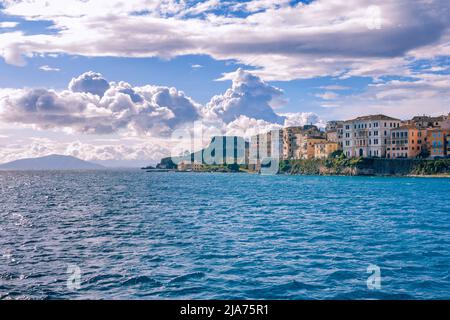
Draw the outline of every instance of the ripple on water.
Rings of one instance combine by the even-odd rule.
[[[84,299],[182,298],[191,299],[231,298],[283,299],[450,299],[450,201],[441,201],[442,195],[450,194],[450,179],[413,179],[391,178],[270,176],[219,174],[188,174],[150,173],[135,171],[104,171],[100,172],[46,172],[24,173],[0,172],[0,299]],[[381,290],[367,290],[368,266],[373,264],[381,267]],[[67,265],[80,267],[81,289],[73,292],[67,288]],[[423,206],[428,203],[440,205]]]

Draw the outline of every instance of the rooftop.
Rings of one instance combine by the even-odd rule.
[[[392,129],[392,131],[395,131],[409,129],[418,129],[416,130],[420,129],[415,125],[411,124],[404,124],[406,125],[401,125],[400,127]]]
[[[384,115],[380,114],[376,115],[370,115],[358,117],[354,119],[345,121],[346,122],[362,121],[379,120],[399,121],[401,121],[402,120],[398,119]]]

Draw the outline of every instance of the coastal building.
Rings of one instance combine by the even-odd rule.
[[[398,128],[392,129],[391,132],[391,137],[389,146],[387,148],[387,158],[393,158],[391,159],[402,158],[415,158],[424,153],[427,147],[427,131],[418,127],[414,125],[403,125]]]
[[[319,159],[325,159],[329,157],[329,155],[338,150],[338,146],[339,147],[337,142],[325,141],[327,142],[323,142],[315,144],[315,151],[314,158]]]
[[[411,125],[417,126],[419,128],[441,128],[444,126],[449,126],[450,128],[450,122],[449,115],[446,115],[434,117],[424,115],[422,116],[416,116],[414,117],[410,120],[406,121],[406,124]]]
[[[446,138],[446,155],[447,157],[450,156],[450,133],[447,133]]]
[[[203,171],[204,167],[204,165],[203,164],[198,162],[194,162],[193,164],[192,162],[192,171]]]
[[[333,131],[337,131],[337,129],[342,127],[344,121],[339,121],[333,120],[335,121],[331,121],[327,122],[325,130],[327,132]]]
[[[294,159],[295,157],[296,150],[298,149],[298,144],[297,142],[298,136],[302,134],[304,130],[302,126],[299,126],[295,127],[290,127],[283,129],[283,159]]]
[[[444,120],[441,125],[441,128],[444,130],[450,131],[450,113],[449,113]]]
[[[300,148],[298,156],[298,159],[314,159],[315,157],[316,145],[321,144],[326,144],[326,138],[318,136],[312,136],[310,137],[305,137],[304,141],[302,144],[302,148]]]
[[[343,144],[344,128],[343,124],[342,124],[337,127],[337,138],[338,148],[339,150],[343,150]]]
[[[259,158],[259,135],[255,135],[250,137],[249,146],[249,155],[248,164],[249,170],[257,171],[260,167],[259,168],[260,163],[258,162]]]
[[[316,126],[312,125],[304,125],[306,126],[285,128],[283,131],[283,159],[289,160],[290,159],[299,159],[314,158],[314,144],[318,138],[322,143],[325,139],[325,135]]]
[[[428,148],[430,157],[434,158],[438,157],[442,157],[446,156],[447,152],[447,136],[450,132],[442,129],[440,128],[433,128],[427,130],[427,136]]]
[[[370,115],[357,118],[343,122],[343,131],[342,144],[344,154],[348,157],[378,157],[383,158],[387,156],[387,150],[390,144],[391,130],[399,128],[401,124],[401,120],[383,115]]]
[[[273,159],[279,160],[283,158],[283,152],[284,154],[283,145],[283,130],[273,130],[268,132],[256,135],[251,137],[250,141],[249,154],[249,166],[250,170],[260,171],[262,165],[269,163]]]
[[[184,160],[180,162],[177,167],[178,171],[202,171],[204,167],[204,166],[202,163],[194,161],[195,162],[185,161]]]
[[[332,142],[338,143],[339,140],[338,131],[336,130],[332,131],[327,131],[326,134],[326,140]]]
[[[302,132],[293,136],[295,136],[295,147],[292,152],[293,156],[293,159],[313,159],[315,155],[315,145],[318,143],[322,143],[326,142],[325,133],[320,131],[316,126],[308,125],[304,126]]]
[[[343,129],[343,125],[344,121],[328,121],[326,127],[326,137],[327,141],[339,143],[342,139]]]
[[[180,162],[177,167],[178,171],[188,171],[192,170],[192,163],[188,161],[184,161],[184,160]]]

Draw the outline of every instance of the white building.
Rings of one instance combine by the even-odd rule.
[[[343,124],[342,146],[344,154],[348,157],[378,157],[382,158],[386,157],[386,152],[390,142],[390,131],[401,126],[401,120],[383,115],[369,115],[346,121]]]

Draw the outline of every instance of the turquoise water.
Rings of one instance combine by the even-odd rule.
[[[137,171],[104,171],[100,172],[70,172],[0,173],[0,298],[67,299],[333,299],[450,299],[450,179],[341,177],[268,176],[233,174],[149,173]],[[381,269],[380,288],[371,290],[367,287],[368,265],[376,265]],[[67,269],[70,264],[79,268],[79,287],[72,287],[66,282],[74,273]]]

